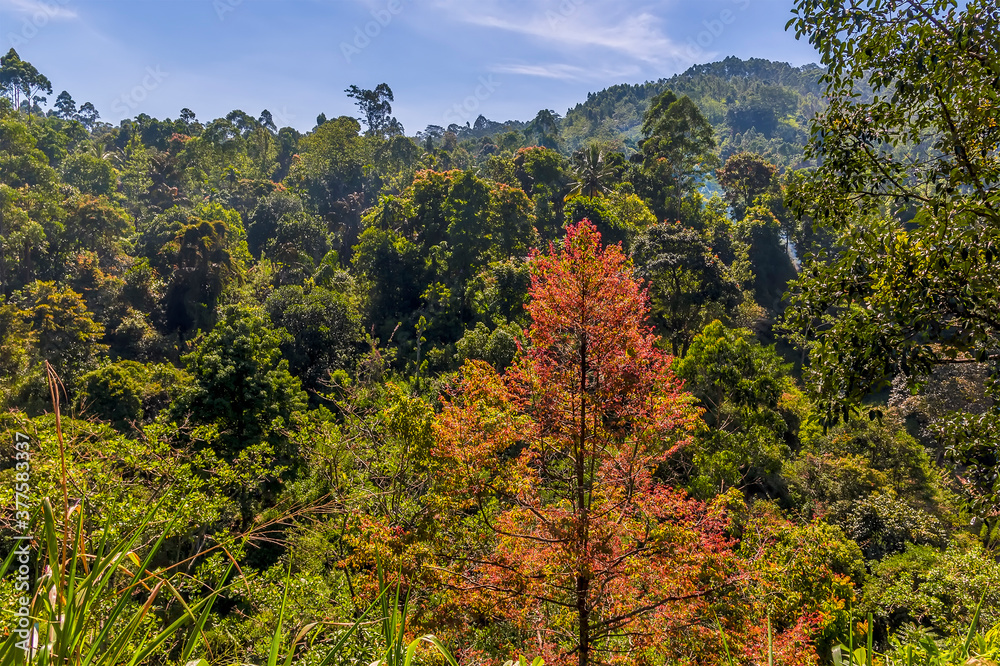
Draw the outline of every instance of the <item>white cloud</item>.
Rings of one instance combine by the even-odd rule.
[[[15,13],[20,14],[36,21],[55,20],[66,20],[78,18],[77,12],[64,6],[68,0],[54,0],[50,1],[40,0],[0,0],[0,9],[7,9]]]
[[[571,81],[601,81],[611,79],[619,79],[636,75],[640,70],[635,67],[609,68],[608,67],[592,68],[559,63],[543,64],[506,63],[496,65],[491,68],[492,72]]]
[[[552,46],[577,51],[589,48],[606,49],[633,60],[649,65],[675,64],[689,60],[684,49],[663,33],[660,19],[647,11],[640,11],[619,0],[546,0],[533,5],[535,10],[527,15],[524,7],[500,0],[486,0],[472,6],[464,0],[438,0],[435,5],[462,22],[530,36]]]
[[[567,80],[580,80],[586,70],[580,67],[563,64],[540,65],[518,64],[505,64],[493,66],[492,71],[501,73]]]

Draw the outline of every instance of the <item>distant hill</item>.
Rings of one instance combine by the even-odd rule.
[[[588,95],[588,99],[568,111],[560,126],[563,150],[572,151],[593,141],[602,141],[634,148],[645,111],[652,97],[667,89],[691,98],[715,128],[722,159],[742,150],[755,151],[784,166],[797,165],[808,134],[808,121],[823,105],[823,88],[818,82],[823,70],[817,65],[794,67],[788,64],[761,59],[743,60],[729,56],[724,61],[694,66],[683,73],[653,82],[617,85]]]
[[[612,149],[628,153],[635,151],[640,140],[642,120],[652,98],[667,89],[691,98],[714,128],[721,159],[741,151],[757,152],[781,167],[803,167],[802,150],[807,141],[810,120],[824,105],[824,86],[818,82],[824,70],[814,63],[795,68],[789,64],[756,58],[745,60],[732,56],[721,61],[693,66],[684,72],[668,78],[637,84],[620,84],[589,94],[587,100],[568,110],[565,117],[543,109],[534,120],[497,122],[480,115],[474,123],[444,127],[431,126],[416,135],[418,140],[438,139],[446,132],[453,132],[460,141],[474,140],[469,145],[470,152],[475,154],[481,145],[494,142],[502,148],[536,144],[556,148],[568,155],[593,142],[607,143]],[[870,90],[861,90],[863,96],[870,94]]]

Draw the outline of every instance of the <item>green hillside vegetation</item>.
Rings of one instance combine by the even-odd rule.
[[[654,82],[634,85],[619,85],[589,95],[587,100],[568,111],[561,127],[561,136],[568,149],[574,150],[594,140],[633,148],[642,137],[640,131],[644,114],[652,98],[666,90],[691,98],[714,128],[720,156],[724,160],[738,152],[754,152],[783,167],[800,168],[803,164],[802,148],[808,140],[809,121],[824,105],[824,90],[818,79],[824,71],[817,65],[797,67],[760,59],[741,60],[732,56],[720,62],[693,66],[681,74]]]
[[[467,151],[477,144],[506,147],[526,140],[570,154],[595,142],[628,155],[636,152],[643,137],[641,125],[653,98],[667,90],[690,98],[713,127],[719,154],[723,160],[738,152],[755,152],[783,168],[800,168],[805,165],[802,149],[809,137],[809,122],[824,105],[824,88],[819,80],[824,70],[815,64],[798,67],[760,59],[742,60],[732,56],[722,61],[693,66],[683,73],[653,82],[617,85],[588,95],[587,100],[568,110],[564,117],[550,110],[541,112],[530,122],[495,122],[482,116],[467,126],[453,125],[447,128],[432,126],[420,133],[420,138],[435,140],[451,130],[459,140],[468,140]],[[871,94],[863,84],[862,94]]]

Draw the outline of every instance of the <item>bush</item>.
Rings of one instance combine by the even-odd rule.
[[[919,544],[943,546],[946,541],[946,533],[940,521],[926,512],[912,507],[892,496],[877,493],[843,506],[843,513],[837,521],[851,538],[859,545],[867,560],[879,560],[889,555],[902,552],[908,544]]]
[[[978,546],[963,550],[953,546],[943,553],[928,546],[909,545],[904,552],[887,558],[874,566],[863,591],[863,605],[887,626],[888,631],[893,632],[905,625],[915,625],[932,630],[946,637],[954,637],[963,633],[971,622],[978,603],[982,600],[981,626],[992,626],[1000,622],[1000,565]]]
[[[82,414],[95,416],[124,432],[144,420],[147,415],[154,415],[169,403],[179,387],[185,384],[187,380],[185,372],[167,364],[143,364],[133,361],[119,361],[86,374],[81,381],[81,389],[77,399],[78,408]]]

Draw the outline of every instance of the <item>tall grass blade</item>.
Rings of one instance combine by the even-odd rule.
[[[870,666],[873,662],[874,658],[873,645],[873,615],[869,612],[867,615],[866,640],[867,651],[866,656],[868,663],[866,666]]]
[[[356,630],[372,610],[380,605],[387,589],[383,587],[378,596],[368,607],[355,621],[338,641],[327,655],[318,666],[328,666],[333,659],[339,655],[340,651]]]
[[[768,666],[773,666],[773,648],[772,629],[770,617],[768,614],[767,621],[767,628],[768,650]]]
[[[287,600],[288,590],[290,586],[290,577],[291,563],[289,563],[279,614],[277,627],[272,637],[267,665],[270,666],[277,666],[278,656],[282,640],[283,623]]]
[[[984,591],[974,613],[973,618],[970,624],[969,630],[963,645],[962,658],[969,658],[969,650],[977,631],[980,618],[981,609],[985,600],[986,592]]]
[[[733,658],[728,647],[725,632],[717,616],[713,613],[716,624],[719,631],[725,653],[729,666],[735,666]],[[523,666],[523,655],[522,657],[522,666]]]

